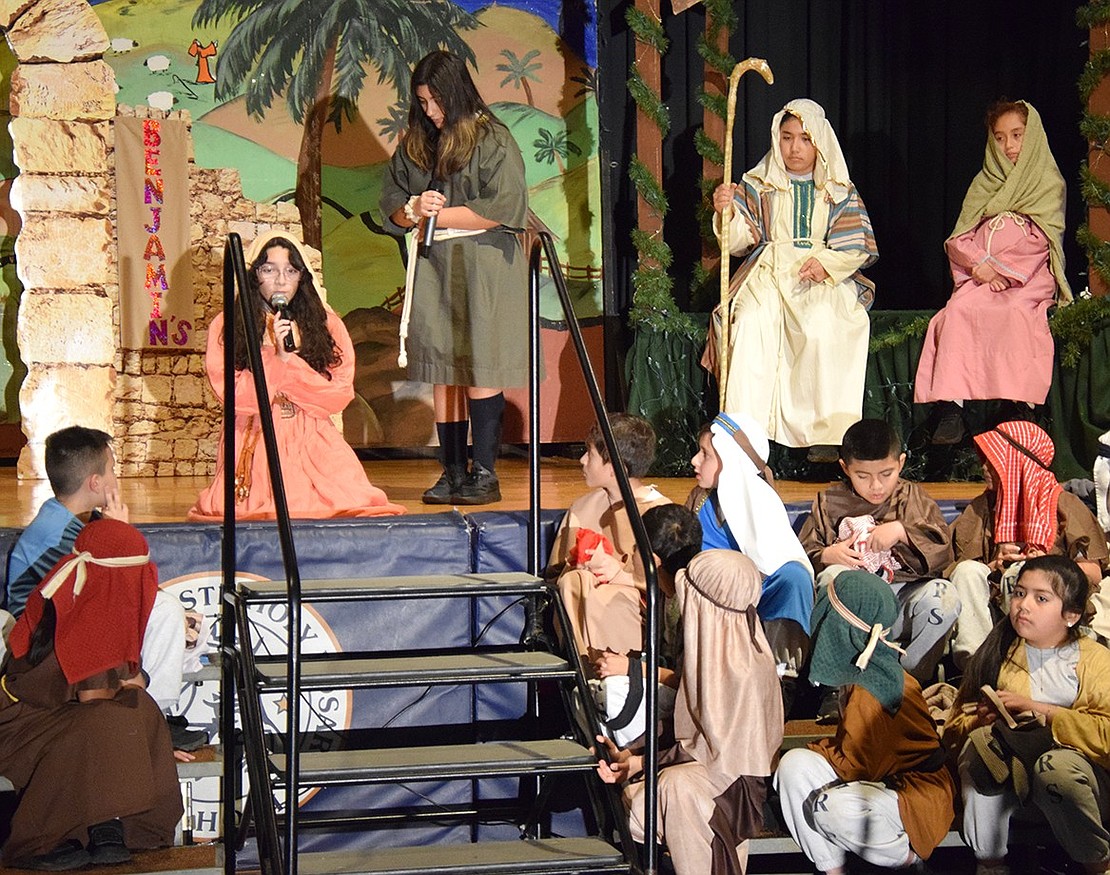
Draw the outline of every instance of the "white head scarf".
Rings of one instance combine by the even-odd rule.
[[[769,438],[764,430],[753,417],[746,414],[722,414],[711,425],[711,442],[721,461],[721,469],[718,479],[717,493],[723,515],[741,551],[750,557],[762,575],[769,575],[789,561],[799,561],[812,573],[812,566],[792,526],[782,501],[771,485],[760,476],[761,470],[735,440],[734,435],[737,431],[743,432],[755,453],[765,464],[769,454]]]
[[[826,193],[834,203],[840,204],[848,195],[852,186],[845,158],[837,137],[821,106],[810,99],[794,99],[774,116],[771,127],[771,148],[756,166],[745,174],[745,178],[758,188],[789,189],[791,176],[784,163],[779,144],[779,130],[785,115],[789,114],[799,118],[804,129],[809,135],[817,149],[817,157],[813,177],[816,188]]]

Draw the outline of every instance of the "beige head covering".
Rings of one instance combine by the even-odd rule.
[[[697,555],[676,578],[676,594],[682,615],[684,639],[683,671],[674,716],[676,742],[688,753],[712,772],[734,781],[738,776],[763,776],[771,774],[772,761],[783,739],[782,697],[774,659],[754,609],[761,592],[761,576],[752,561],[733,550],[710,550]]]
[[[1016,163],[1012,165],[994,139],[992,132],[988,131],[983,168],[973,179],[965,196],[959,217],[950,237],[958,236],[975,227],[984,218],[1006,212],[1028,215],[1048,238],[1050,254],[1050,268],[1057,283],[1059,301],[1071,301],[1072,294],[1065,275],[1062,242],[1064,223],[1065,182],[1052,155],[1039,114],[1028,101],[1017,101],[1026,107],[1028,114],[1022,149]]]
[[[848,195],[852,186],[845,158],[837,137],[821,106],[810,99],[794,99],[774,116],[771,127],[771,148],[759,163],[744,175],[756,188],[785,190],[789,187],[791,176],[784,163],[779,144],[779,131],[783,118],[788,113],[800,119],[803,128],[816,146],[817,156],[813,177],[816,188],[829,196],[833,203],[841,203]]]
[[[252,241],[245,253],[244,257],[248,271],[251,265],[264,251],[272,246],[275,239],[280,238],[292,244],[299,254],[310,274],[316,291],[322,302],[326,303],[326,292],[315,264],[319,263],[319,254],[306,245],[293,234],[275,230],[270,230],[261,234]]]

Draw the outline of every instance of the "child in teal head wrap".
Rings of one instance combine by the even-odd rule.
[[[796,841],[818,870],[833,875],[844,872],[846,854],[850,852],[881,868],[905,868],[927,858],[952,826],[954,786],[935,726],[917,681],[900,666],[898,646],[886,638],[900,611],[890,586],[872,573],[847,570],[819,592],[812,619],[811,681],[840,689],[841,718],[835,735],[785,753],[775,778],[785,822]]]

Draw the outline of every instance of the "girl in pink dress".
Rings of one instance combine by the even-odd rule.
[[[1053,346],[1046,313],[1054,301],[1069,302],[1072,296],[1065,276],[1062,247],[1065,185],[1049,147],[1038,112],[1026,101],[998,101],[987,112],[988,139],[983,167],[968,189],[958,221],[946,245],[955,287],[949,302],[930,322],[917,371],[914,400],[918,403],[998,399],[1042,405],[1051,385]],[[943,419],[934,442],[956,442],[960,439],[959,411],[953,404]]]
[[[290,516],[296,518],[320,518],[401,514],[405,508],[389,502],[384,491],[371,485],[358,458],[331,419],[353,399],[354,348],[341,318],[321,301],[318,281],[299,242],[269,232],[257,238],[246,255],[250,288],[247,294],[255,307],[262,334],[261,351]],[[274,519],[275,505],[259,423],[255,388],[249,366],[241,318],[237,313],[235,363],[236,518],[241,519]],[[224,447],[220,442],[214,480],[200,495],[188,518],[196,520],[222,519],[224,508]],[[224,386],[223,315],[218,314],[209,327],[205,366],[213,389],[222,401]],[[280,294],[288,305],[279,309],[272,302]],[[294,339],[291,350],[285,343],[287,337]]]

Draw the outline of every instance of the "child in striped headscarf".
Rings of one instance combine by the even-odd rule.
[[[974,437],[982,459],[986,491],[974,500],[952,525],[955,562],[947,573],[963,604],[954,642],[954,657],[961,667],[978,648],[1006,608],[1008,582],[1012,581],[1024,560],[1042,555],[1063,555],[1077,561],[1094,590],[1107,569],[1108,543],[1094,516],[1079,498],[1063,490],[1051,469],[1055,449],[1049,435],[1033,422],[1012,420]]]

